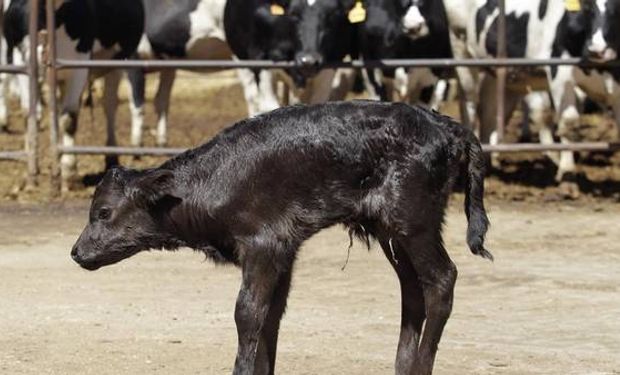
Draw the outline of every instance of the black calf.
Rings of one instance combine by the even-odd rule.
[[[203,252],[218,262],[232,262],[242,267],[243,279],[235,310],[239,344],[234,374],[274,373],[279,322],[284,312],[295,258],[301,244],[319,230],[341,222],[355,234],[377,239],[400,279],[402,295],[402,323],[396,366],[398,374],[430,374],[443,328],[450,314],[457,271],[442,243],[441,230],[446,206],[452,186],[460,170],[466,171],[466,212],[469,220],[467,243],[473,253],[491,259],[483,244],[488,223],[483,203],[483,159],[479,143],[470,131],[444,116],[408,105],[360,101],[284,108],[240,122],[208,143],[173,158],[158,168],[143,171],[115,169],[107,174],[95,192],[88,224],[72,250],[72,258],[86,269],[93,270],[119,261],[143,250],[186,246]]]

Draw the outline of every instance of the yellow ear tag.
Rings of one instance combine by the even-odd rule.
[[[271,14],[275,16],[280,16],[285,14],[285,11],[283,7],[277,4],[271,4],[270,9]]]
[[[569,12],[577,12],[581,11],[581,7],[580,0],[566,0],[564,1],[565,5],[565,9]]]
[[[351,24],[360,23],[366,20],[366,10],[363,5],[361,1],[357,1],[354,7],[349,11],[348,15],[348,19]]]

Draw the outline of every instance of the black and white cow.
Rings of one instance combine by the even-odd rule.
[[[408,58],[448,58],[452,57],[446,13],[442,1],[401,0],[397,1],[383,0],[365,0],[364,4],[367,10],[367,18],[360,26],[358,38],[360,53],[365,60]],[[393,79],[405,70],[377,69],[367,71],[371,82],[370,93],[383,100],[392,100],[395,92],[399,93],[400,99],[412,103],[418,102],[424,96],[423,92],[434,88],[440,78],[450,74],[452,70],[440,69],[417,68],[408,70],[407,78],[400,78],[401,84],[394,87]],[[443,95],[438,91],[435,95]]]
[[[515,0],[506,2],[507,51],[508,57],[542,58],[578,56],[601,58],[613,58],[613,49],[606,41],[601,49],[601,40],[614,41],[613,27],[619,22],[612,18],[616,9],[605,1],[583,0],[566,1],[560,0]],[[561,143],[570,143],[565,131],[579,123],[578,88],[583,90],[589,95],[612,106],[617,95],[612,74],[566,66],[545,68],[551,100],[547,100],[544,93],[538,93],[528,96],[529,102],[539,111],[550,105],[555,109]],[[496,0],[443,0],[450,28],[450,36],[454,57],[462,59],[494,57],[496,53],[498,5]],[[495,78],[489,71],[465,67],[457,68],[459,80],[463,89],[465,106],[462,114],[465,121],[470,124],[480,123],[480,135],[483,142],[497,142],[494,132],[496,100],[495,89]],[[576,168],[572,152],[565,151],[551,158],[558,163],[557,179],[561,182],[562,192],[571,198],[579,194],[574,178]],[[509,90],[506,97],[506,114],[510,115],[514,107],[521,101],[523,93]],[[551,124],[541,123],[541,142],[552,143]],[[605,24],[602,20],[606,17],[612,21]],[[519,81],[528,86],[527,78]],[[612,12],[600,11],[604,8]],[[534,118],[543,119],[538,115]]]
[[[179,0],[172,2],[165,0],[142,0],[145,8],[145,30],[136,55],[139,59],[184,59],[203,60],[216,59],[230,59],[232,55],[225,41],[223,17],[226,0]],[[132,146],[141,146],[143,137],[145,93],[145,75],[147,71],[143,69],[127,69],[131,89],[130,104],[132,119],[131,142]],[[176,69],[159,70],[159,83],[154,105],[157,117],[156,144],[163,147],[167,141],[167,126],[171,92],[176,74]]]
[[[202,60],[225,59],[255,60],[260,59],[283,60],[293,60],[295,25],[286,13],[287,1],[276,1],[258,0],[253,2],[234,0],[180,0],[172,3],[166,0],[143,0],[145,8],[145,32],[138,50],[138,57],[142,59],[181,59]],[[239,69],[238,74],[241,81],[250,116],[278,108],[279,103],[273,88],[272,71]],[[135,146],[141,145],[144,122],[144,101],[145,71],[141,69],[130,69],[128,75],[132,90],[131,101],[132,123],[131,143]],[[176,73],[175,69],[160,70],[159,87],[154,101],[157,118],[157,132],[156,143],[161,146],[166,145],[167,119],[169,109],[171,92]]]
[[[4,64],[16,65],[20,66],[26,64],[28,60],[29,50],[28,30],[29,16],[28,8],[29,4],[29,0],[18,0],[8,1],[3,1],[2,29],[3,37],[0,42],[1,44],[2,56],[0,56],[0,62]],[[0,73],[0,133],[8,124],[8,120],[7,101],[10,96],[17,96],[20,100],[20,106],[24,114],[28,113],[29,107],[29,77],[23,74],[15,75]],[[39,24],[43,26],[44,18],[44,12],[40,9],[39,18]],[[40,101],[37,106],[37,115],[40,120],[42,111],[42,106]],[[44,76],[41,68],[39,76],[40,80]],[[43,49],[39,48],[39,54]]]
[[[56,38],[57,54],[58,58],[81,60],[114,58],[118,59],[127,58],[134,54],[144,29],[144,9],[141,0],[93,0],[89,1],[73,0],[66,0],[57,3],[55,12],[56,24]],[[59,71],[58,78],[61,92],[59,127],[63,146],[73,146],[77,128],[81,97],[87,83],[89,74],[89,69]],[[77,163],[75,155],[64,154],[61,159],[61,171],[64,191],[70,189],[77,177]],[[117,94],[107,89],[104,94],[105,109],[107,120],[107,145],[115,145],[114,122],[116,104],[113,99]],[[115,87],[114,82],[120,80],[120,72],[116,71],[106,75],[106,87]],[[116,163],[116,158],[107,157],[106,166]]]

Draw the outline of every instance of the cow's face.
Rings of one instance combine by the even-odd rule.
[[[72,258],[82,267],[89,270],[95,270],[103,266],[118,262],[143,250],[154,248],[161,248],[164,240],[162,226],[161,212],[171,201],[178,200],[171,195],[174,176],[171,171],[158,169],[142,172],[116,168],[108,172],[96,189],[89,213],[89,221],[71,251]]]
[[[412,28],[415,21],[420,26],[427,23],[422,19],[418,18],[414,21],[412,8],[417,10],[417,0],[367,0],[367,20],[361,25],[362,45],[363,52],[366,57],[377,58],[386,58],[393,57],[391,52],[400,38],[406,36],[407,30],[405,26],[405,18],[409,15],[409,24]],[[415,29],[420,33],[421,29]]]
[[[261,32],[256,37],[258,38],[263,54],[262,58],[277,61],[293,60],[296,49],[296,24],[292,17],[287,13],[288,4],[288,0],[279,0],[279,1],[264,5],[258,8],[254,16],[257,28]]]
[[[302,68],[302,73],[307,76],[315,74],[323,62],[342,59],[349,51],[349,30],[351,26],[347,18],[348,11],[355,5],[355,0],[293,0],[291,4],[290,13],[297,23],[297,35],[299,49],[295,57],[296,61]]]
[[[401,5],[405,10],[405,14],[402,20],[402,28],[404,33],[414,40],[429,35],[430,31],[427,21],[421,11],[424,0],[401,0]]]
[[[588,40],[585,53],[587,58],[594,61],[603,62],[617,59],[620,48],[620,0],[582,0],[583,4],[591,2],[593,10],[592,14],[593,18],[591,38]]]

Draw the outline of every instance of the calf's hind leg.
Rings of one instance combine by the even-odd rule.
[[[412,264],[407,255],[399,245],[389,239],[381,238],[379,241],[386,256],[390,262],[398,277],[401,289],[401,328],[395,366],[395,371],[397,375],[407,375],[413,373],[416,362],[417,353],[421,335],[423,323],[426,316],[423,290]]]
[[[449,257],[443,245],[440,230],[440,225],[432,229],[427,226],[421,230],[413,231],[411,236],[400,238],[398,242],[407,254],[414,268],[423,291],[426,315],[426,321],[418,349],[415,368],[411,373],[418,375],[431,375],[438,346],[443,330],[452,310],[453,293],[457,275],[456,267]]]

